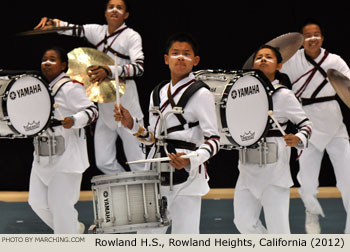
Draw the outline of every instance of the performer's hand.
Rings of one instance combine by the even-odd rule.
[[[133,127],[133,119],[128,110],[126,109],[120,104],[120,109],[116,103],[114,110],[113,109],[114,113],[115,121],[121,121],[122,125],[127,128],[132,129]]]
[[[88,75],[90,79],[91,82],[93,83],[97,82],[98,85],[100,85],[105,78],[109,75],[111,71],[109,67],[107,66],[90,66],[88,69]]]
[[[283,137],[286,143],[286,146],[294,147],[297,146],[298,142],[299,144],[300,138],[292,134],[286,134],[288,135],[284,135]]]
[[[62,126],[67,129],[69,129],[74,125],[74,121],[72,117],[65,117],[63,121],[62,122]]]
[[[187,158],[181,158],[182,155],[184,155],[186,154],[182,152],[180,153],[175,153],[177,154],[169,153],[168,156],[169,156],[171,160],[169,161],[170,165],[174,167],[175,169],[180,170],[186,167],[190,164],[190,160]]]
[[[52,19],[45,17],[44,16],[36,27],[34,27],[34,30],[38,29],[42,29],[43,30],[48,29],[54,27],[58,26],[57,25],[58,20],[59,21],[58,19]]]

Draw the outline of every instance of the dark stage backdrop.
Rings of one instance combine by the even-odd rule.
[[[297,31],[299,26],[306,17],[318,18],[324,25],[326,33],[324,45],[329,51],[341,55],[346,62],[350,63],[350,50],[348,40],[350,33],[348,19],[348,12],[339,1],[334,1],[326,6],[317,1],[227,1],[219,0],[210,2],[185,0],[169,1],[148,1],[132,0],[131,16],[126,23],[142,35],[145,58],[145,74],[136,80],[138,86],[140,101],[144,111],[146,124],[148,120],[147,110],[150,92],[155,85],[161,81],[169,78],[169,71],[163,62],[163,48],[167,37],[174,32],[183,31],[192,33],[199,41],[201,61],[197,69],[240,69],[252,52],[262,44],[282,34]],[[0,69],[23,70],[38,70],[43,50],[50,45],[58,45],[69,51],[77,47],[90,46],[85,40],[55,34],[20,37],[14,34],[32,29],[44,15],[78,24],[96,23],[104,25],[104,1],[60,0],[62,1],[7,1],[2,5],[1,26]],[[31,168],[33,148],[31,139],[0,139],[0,190],[28,190],[29,177]],[[238,176],[236,151],[221,151],[218,155],[211,160],[208,169],[211,187],[217,188],[234,187]],[[91,165],[84,175],[82,189],[90,189],[92,177],[100,173],[95,166],[93,144],[93,138],[88,134],[88,145]],[[322,186],[335,186],[334,173],[326,155],[322,165],[320,180]],[[291,170],[294,181],[298,168],[294,153],[291,159]],[[344,109],[346,123],[349,125],[349,111]],[[119,154],[123,160],[122,149]]]

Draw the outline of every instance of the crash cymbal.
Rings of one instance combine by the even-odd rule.
[[[74,28],[72,27],[47,27],[49,28],[41,29],[31,30],[23,32],[18,33],[15,35],[20,36],[39,35],[43,34],[54,33],[60,31],[72,30]]]
[[[350,107],[350,79],[338,71],[334,69],[328,69],[327,74],[329,80],[338,95],[341,99],[347,106],[349,109]]]
[[[281,54],[283,59],[282,63],[284,63],[290,59],[302,45],[303,43],[303,35],[297,32],[292,32],[294,33],[290,33],[284,34],[266,43],[268,45],[279,48],[279,50]],[[251,69],[253,65],[253,62],[254,52],[248,59],[243,66],[243,69]]]
[[[88,75],[88,68],[92,66],[110,65],[114,65],[114,60],[106,54],[95,49],[84,47],[80,47],[82,48],[77,48],[68,53],[69,64],[69,68],[67,73],[71,78],[83,83],[85,87],[87,95],[91,101],[101,103],[105,103],[112,102],[116,101],[116,84],[114,79],[106,79],[99,85],[96,83],[91,83],[90,79]],[[124,81],[119,78],[119,90],[120,98],[125,92],[126,86]]]

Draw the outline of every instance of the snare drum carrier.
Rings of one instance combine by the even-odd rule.
[[[203,81],[195,81],[185,90],[176,104],[175,103],[168,88],[168,101],[163,104],[160,109],[160,90],[170,81],[164,81],[155,87],[152,94],[153,108],[150,110],[154,115],[159,116],[159,122],[158,133],[156,139],[156,146],[155,157],[167,157],[169,152],[172,153],[176,153],[176,148],[194,151],[197,149],[196,144],[185,141],[173,139],[168,139],[168,134],[173,132],[180,131],[190,128],[199,126],[199,122],[187,122],[185,118],[182,115],[183,110],[190,99],[199,89],[204,88],[210,89]],[[151,169],[160,172],[160,183],[164,186],[170,186],[171,191],[173,185],[184,183],[189,176],[188,172],[184,169],[178,170],[173,168],[168,161],[160,162],[153,163]],[[174,114],[180,123],[176,126],[167,128],[166,123],[166,119],[169,114]],[[162,112],[164,105],[167,104],[173,108],[163,115]]]
[[[0,79],[0,138],[21,138],[32,137],[40,134],[45,131],[48,126],[53,115],[52,110],[53,100],[46,84],[39,74],[27,72],[13,71],[2,71]]]

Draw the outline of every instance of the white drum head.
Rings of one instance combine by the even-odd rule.
[[[39,79],[32,76],[24,76],[14,82],[9,91],[6,104],[9,120],[14,130],[21,134],[28,136],[34,135],[39,133],[46,127],[51,115],[52,109],[52,102],[50,93],[44,83]]]
[[[268,112],[270,103],[268,94],[265,87],[259,79],[250,75],[245,75],[247,76],[240,77],[232,86],[227,96],[227,102],[225,112],[227,127],[234,142],[241,146],[246,147],[256,144],[264,134],[267,128],[268,118]]]

